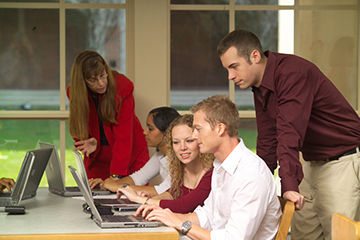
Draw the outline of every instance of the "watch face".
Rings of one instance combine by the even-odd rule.
[[[187,229],[190,229],[191,227],[191,223],[188,221],[187,221],[183,223],[183,227]]]
[[[192,226],[190,221],[187,221],[183,223],[182,226],[182,233],[186,235],[187,233],[191,228],[191,226]]]

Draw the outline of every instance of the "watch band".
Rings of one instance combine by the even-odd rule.
[[[122,175],[120,175],[110,174],[110,176],[114,178],[118,178],[121,179]]]
[[[152,197],[148,197],[143,204],[144,205],[148,205],[148,200]]]

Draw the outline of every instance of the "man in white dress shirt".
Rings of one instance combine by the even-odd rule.
[[[202,153],[213,153],[216,157],[212,179],[212,189],[203,206],[198,206],[192,214],[174,214],[168,209],[164,209],[154,206],[140,206],[136,214],[142,213],[149,220],[158,220],[169,226],[174,227],[192,239],[273,239],[277,231],[281,214],[280,204],[277,196],[274,178],[264,161],[246,147],[241,139],[237,139],[238,131],[239,116],[236,106],[226,95],[215,95],[200,102],[191,109],[194,114],[194,129],[193,138],[197,140]]]

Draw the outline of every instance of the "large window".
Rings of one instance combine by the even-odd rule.
[[[214,94],[226,94],[235,102],[240,112],[240,119],[255,119],[253,97],[251,89],[241,90],[227,79],[227,73],[223,68],[216,52],[217,45],[226,34],[234,29],[243,28],[254,32],[261,40],[264,50],[298,55],[313,62],[328,76],[354,108],[358,111],[359,101],[359,78],[358,73],[359,59],[359,28],[358,19],[359,5],[357,0],[336,1],[304,0],[217,0],[210,1],[201,0],[171,0],[170,11],[171,20],[170,51],[171,60],[170,69],[170,105],[179,109],[187,110],[193,105],[205,98]],[[240,123],[239,136],[247,138],[244,143],[249,142],[251,146],[255,146],[256,136],[256,128],[246,128],[252,129],[252,133],[242,134]]]
[[[170,105],[186,114],[191,106],[213,94],[226,94],[237,104],[240,113],[239,136],[244,138],[246,145],[254,151],[256,144],[256,127],[252,91],[238,89],[229,81],[216,52],[216,46],[227,33],[237,28],[247,28],[259,36],[266,50],[297,54],[315,63],[336,85],[355,109],[359,111],[359,0],[165,0],[0,0],[0,177],[11,177],[16,179],[20,164],[27,151],[38,147],[38,141],[47,141],[58,146],[66,178],[71,179],[67,166],[73,163],[73,141],[69,134],[67,122],[68,115],[66,89],[73,60],[79,52],[88,49],[99,51],[113,68],[126,75],[134,82],[136,109],[140,121],[144,124],[148,111],[156,107]]]
[[[340,1],[322,1],[264,0],[220,0],[214,1],[196,0],[171,0],[171,38],[170,43],[171,65],[170,70],[171,82],[170,105],[182,109],[187,109],[201,100],[216,93],[229,95],[235,102],[240,110],[254,110],[251,90],[240,90],[228,82],[226,73],[216,53],[216,46],[227,33],[235,29],[244,28],[254,32],[261,40],[264,50],[284,53],[297,54],[313,62],[331,79],[355,109],[358,109],[358,36],[358,2],[354,0]]]
[[[0,117],[0,177],[10,177],[16,179],[20,167],[26,151],[39,148],[38,141],[48,142],[57,145],[63,164],[63,172],[67,172],[67,165],[74,165],[74,158],[72,152],[74,142],[69,134],[67,121],[68,113],[68,101],[66,95],[66,88],[70,83],[70,73],[73,62],[78,53],[88,49],[97,51],[104,57],[111,68],[126,75],[126,7],[125,0],[117,0],[97,1],[93,0],[83,1],[76,0],[30,1],[19,1],[27,4],[14,2],[8,3],[2,0],[0,4],[0,54],[0,108],[1,112]],[[67,173],[66,177],[67,181],[73,182],[71,175]],[[47,182],[44,177],[40,186],[46,186]],[[6,119],[1,120],[1,116],[6,114]]]

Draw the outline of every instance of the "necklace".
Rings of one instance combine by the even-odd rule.
[[[203,172],[203,170],[202,170],[196,175],[194,184],[192,184],[192,188],[189,187],[188,189],[189,189],[189,193],[190,192],[196,188],[198,184],[199,179]],[[189,181],[189,185],[190,187],[190,179]]]

